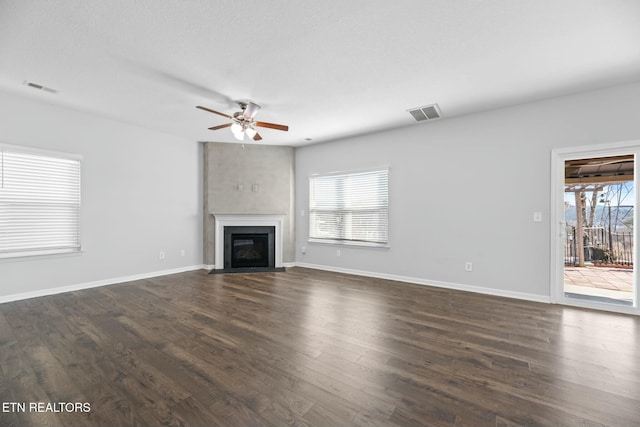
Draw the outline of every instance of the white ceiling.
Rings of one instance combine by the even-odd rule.
[[[228,128],[212,132],[206,128],[225,123],[226,119],[194,108],[198,104],[230,114],[238,110],[233,100],[250,100],[263,106],[256,119],[290,125],[289,133],[268,129],[260,130],[264,144],[300,145],[312,143],[389,128],[405,126],[429,126],[429,122],[417,124],[405,110],[438,102],[444,119],[468,113],[632,81],[640,80],[640,1],[634,0],[348,0],[285,1],[239,0],[0,0],[0,90],[21,94],[196,140],[235,142]],[[22,84],[28,80],[60,91],[56,94],[40,91]]]

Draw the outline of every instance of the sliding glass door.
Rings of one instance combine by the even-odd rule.
[[[637,239],[635,230],[636,216],[636,160],[640,154],[640,143],[635,144],[554,151],[552,157],[553,174],[552,227],[552,301],[560,303],[614,311],[638,313],[638,280],[636,272]]]

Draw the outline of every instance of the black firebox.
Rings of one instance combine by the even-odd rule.
[[[271,226],[224,226],[224,270],[245,269],[261,269],[275,268],[275,227]]]

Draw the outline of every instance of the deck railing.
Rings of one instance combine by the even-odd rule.
[[[583,238],[584,246],[584,258],[586,262],[621,265],[628,266],[633,266],[633,231],[618,232],[618,231],[609,233],[604,227],[593,227],[591,228],[584,228]],[[578,260],[576,226],[567,226],[565,237],[565,265],[578,265]]]

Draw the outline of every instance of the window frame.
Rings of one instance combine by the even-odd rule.
[[[33,246],[32,248],[18,248],[14,250],[8,250],[0,253],[0,260],[7,260],[25,257],[32,257],[53,255],[78,254],[82,252],[82,196],[83,156],[78,154],[71,153],[10,144],[0,142],[0,153],[8,153],[57,159],[77,162],[77,179],[73,185],[77,185],[77,204],[72,204],[78,210],[74,221],[77,238],[77,245],[61,247],[53,247],[49,248]],[[4,186],[4,172],[3,165],[0,165],[0,186]]]
[[[346,246],[354,246],[371,248],[388,249],[390,246],[390,198],[389,196],[391,168],[387,166],[380,167],[324,173],[317,173],[313,174],[308,177],[308,242],[311,243]],[[386,212],[386,240],[382,241],[372,241],[359,239],[337,238],[325,238],[312,236],[313,230],[313,225],[312,223],[314,210],[322,211],[322,209],[314,209],[312,200],[313,192],[312,187],[314,179],[364,174],[374,172],[386,172],[386,204],[383,208]],[[326,209],[323,211],[341,211],[345,212],[350,209],[339,209]]]

